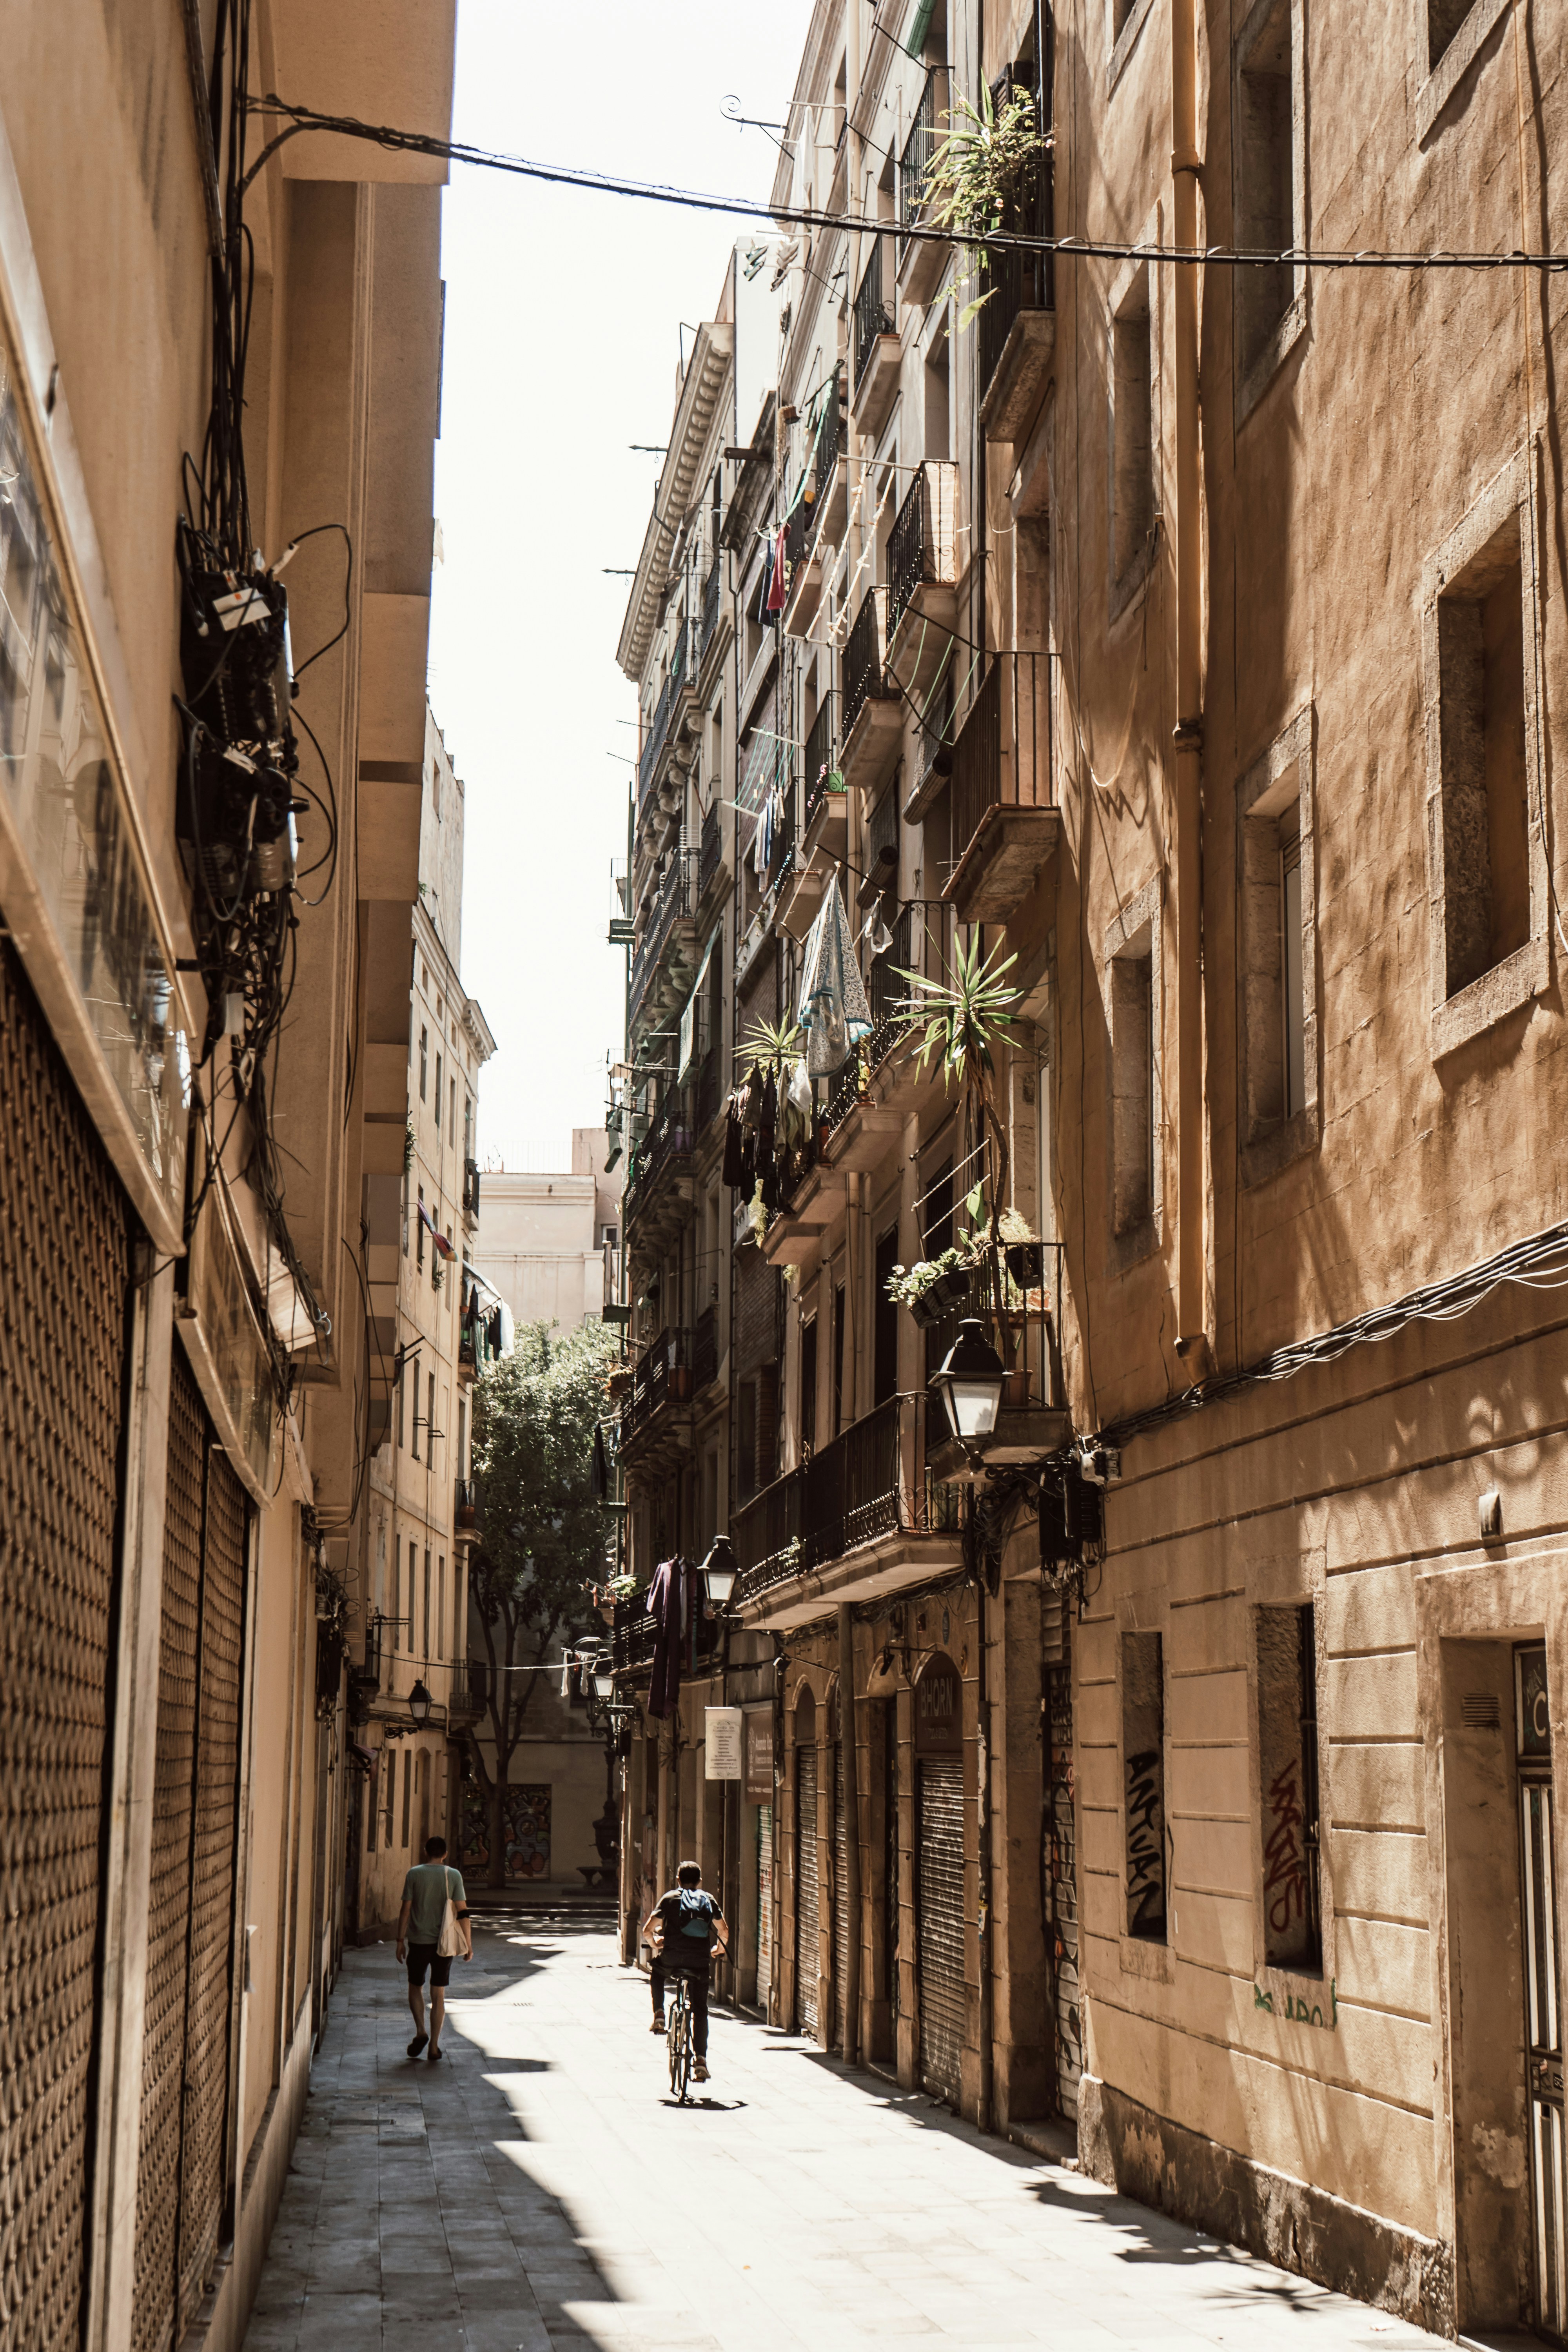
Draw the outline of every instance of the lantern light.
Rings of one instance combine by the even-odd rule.
[[[966,1447],[993,1433],[1006,1377],[1005,1367],[977,1318],[963,1320],[949,1353],[931,1381],[941,1396],[952,1433]]]
[[[700,1571],[705,1576],[709,1599],[720,1609],[725,1608],[731,1600],[738,1573],[732,1543],[726,1534],[719,1534],[715,1538]]]
[[[420,1678],[410,1690],[408,1701],[410,1714],[416,1726],[422,1728],[428,1723],[432,1703],[432,1695]]]

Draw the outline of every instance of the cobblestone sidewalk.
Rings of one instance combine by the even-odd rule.
[[[1435,2346],[1439,2339],[1220,2246],[1053,2165],[981,2136],[939,2109],[755,2024],[715,2017],[708,2103],[676,2109],[648,2025],[646,1981],[617,1966],[610,1936],[499,1920],[478,1936],[473,1967],[458,1963],[443,2063],[408,2061],[410,2021],[391,1946],[350,1954],[339,1984],[246,2352],[544,2352],[567,2346],[696,2352],[827,2351],[909,2336],[982,2347],[1048,2344],[1058,2352],[1229,2346],[1253,2352]]]

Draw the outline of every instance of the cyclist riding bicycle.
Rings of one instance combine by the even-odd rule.
[[[695,2081],[709,2080],[707,2063],[710,1968],[712,1950],[727,1951],[727,1926],[717,1900],[701,1889],[700,1865],[687,1860],[678,1867],[678,1885],[662,1896],[643,1923],[642,1938],[649,1943],[651,1954],[652,2033],[665,2034],[664,1990],[667,1978],[678,1974],[688,1979],[692,2014]]]

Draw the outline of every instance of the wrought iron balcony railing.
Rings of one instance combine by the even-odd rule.
[[[458,1532],[476,1530],[478,1524],[478,1493],[476,1481],[468,1478],[458,1478],[455,1482],[454,1524]]]
[[[720,812],[716,803],[705,814],[701,826],[698,878],[699,896],[704,896],[719,869],[721,858],[721,824]]]
[[[695,915],[698,892],[698,852],[682,845],[671,852],[658,884],[632,962],[628,992],[629,1010],[634,1019],[674,923]]]
[[[997,655],[953,743],[950,792],[952,863],[957,866],[988,810],[995,805],[1049,806],[1052,790],[1048,748],[1048,656],[1020,653]]]
[[[652,789],[654,777],[668,732],[671,716],[684,675],[687,643],[687,631],[684,623],[677,637],[669,668],[660,692],[638,765],[637,812],[640,818]]]
[[[718,625],[721,598],[721,564],[716,558],[704,583],[700,624],[700,657],[705,658]]]
[[[692,1368],[694,1391],[700,1391],[716,1379],[718,1370],[717,1309],[710,1306],[699,1317],[694,1328]]]
[[[879,337],[894,331],[894,320],[883,299],[882,237],[879,235],[872,241],[869,259],[863,273],[854,304],[854,351],[855,385],[858,392],[863,381]]]
[[[945,80],[945,68],[932,68],[929,74],[900,159],[899,179],[900,227],[906,231],[918,223],[939,141],[939,89]],[[900,258],[904,244],[900,237]]]
[[[477,1160],[470,1157],[465,1160],[462,1198],[462,1208],[465,1214],[476,1218],[479,1215],[480,1193],[480,1172]]]
[[[886,592],[874,587],[868,592],[849,632],[844,653],[842,737],[847,739],[868,700],[885,694],[885,628]]]
[[[834,694],[830,691],[825,695],[805,742],[803,768],[803,833],[808,833],[817,809],[828,790],[828,779],[834,768]]]
[[[828,1565],[862,1544],[895,1533],[924,1534],[958,1526],[957,1490],[931,1481],[926,1469],[928,1413],[935,1416],[934,1440],[946,1433],[942,1411],[921,1394],[891,1398],[815,1453],[811,1459],[773,1483],[733,1516],[731,1532],[742,1577],[735,1597],[740,1603],[754,1599],[797,1575]]]
[[[1015,322],[1022,312],[1054,310],[1054,257],[1049,252],[1029,253],[1012,249],[994,254],[983,275],[982,287],[989,292],[978,315],[978,374],[982,399],[990,385]],[[1049,237],[1054,234],[1053,185],[1050,155],[1038,156],[1028,184],[1008,207],[1002,226],[1011,236]]]

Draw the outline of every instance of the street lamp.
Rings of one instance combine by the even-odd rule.
[[[595,1698],[603,1703],[608,1703],[615,1696],[615,1675],[612,1662],[606,1654],[600,1654],[591,1663],[591,1676]]]
[[[408,1703],[410,1715],[416,1727],[421,1729],[427,1724],[432,1705],[432,1695],[420,1678],[416,1683],[409,1694]]]
[[[700,1571],[705,1576],[708,1598],[720,1610],[725,1609],[731,1597],[738,1572],[732,1543],[727,1535],[721,1534],[716,1536]]]
[[[931,1381],[941,1396],[952,1433],[965,1447],[991,1434],[994,1429],[1006,1374],[999,1355],[986,1338],[981,1321],[973,1318],[963,1320],[949,1353]]]

